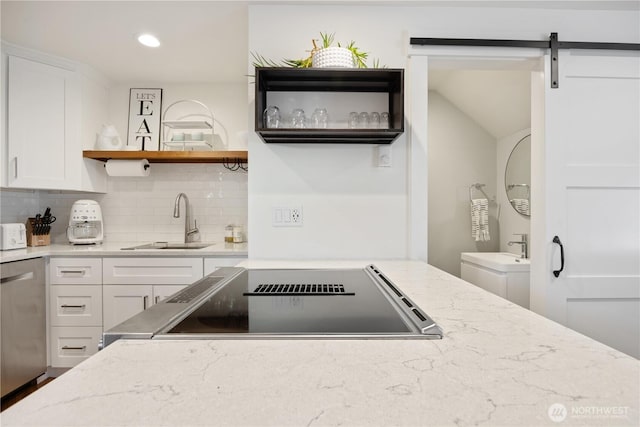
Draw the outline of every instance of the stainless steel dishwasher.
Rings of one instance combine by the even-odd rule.
[[[45,263],[43,258],[37,258],[28,260],[4,263],[0,265],[0,296],[1,322],[0,330],[1,382],[0,389],[2,397],[23,385],[35,379],[46,371],[46,305],[45,282]]]

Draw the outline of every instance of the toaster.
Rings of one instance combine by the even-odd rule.
[[[0,250],[7,250],[25,248],[27,247],[26,238],[26,228],[24,224],[20,223],[11,223],[7,224],[0,224]]]

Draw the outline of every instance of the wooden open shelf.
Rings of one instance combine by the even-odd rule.
[[[146,159],[151,163],[223,163],[233,161],[248,162],[248,153],[246,150],[238,151],[114,151],[92,150],[85,150],[82,157],[102,161],[106,161],[110,159],[135,160]]]

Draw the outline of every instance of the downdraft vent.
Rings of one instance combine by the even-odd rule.
[[[356,295],[352,292],[346,292],[343,284],[259,284],[253,292],[244,293],[243,295],[254,296],[299,295]]]
[[[221,280],[221,277],[208,277],[200,282],[189,287],[181,291],[171,298],[165,301],[167,303],[188,303],[190,302],[212,286]]]

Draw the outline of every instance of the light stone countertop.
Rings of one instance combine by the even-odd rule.
[[[197,425],[306,426],[341,425],[351,426],[400,425],[408,426],[475,425],[506,426],[639,425],[640,361],[628,356],[467,283],[425,263],[414,261],[375,261],[376,265],[445,330],[443,340],[264,340],[118,341],[0,414],[1,426],[130,426]],[[367,261],[248,261],[242,265],[255,268],[285,267],[365,267]]]
[[[143,244],[139,242],[123,243],[113,243],[105,242],[97,245],[52,244],[47,246],[33,247],[4,251],[0,251],[0,263],[23,260],[33,258],[52,256],[94,256],[98,257],[109,256],[169,256],[173,257],[188,256],[206,257],[211,256],[231,256],[246,257],[248,253],[248,243],[235,243],[213,242],[210,246],[199,249],[159,249],[137,250],[121,250],[125,248]]]

